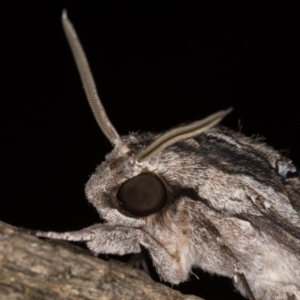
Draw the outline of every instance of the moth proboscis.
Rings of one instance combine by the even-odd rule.
[[[87,60],[75,31],[64,12],[62,18],[63,26],[77,65],[89,103],[98,124],[114,148],[97,168],[86,185],[86,195],[105,222],[74,232],[61,233],[36,231],[37,236],[72,241],[84,241],[89,249],[95,254],[116,254],[121,255],[141,252],[141,244],[148,250],[158,273],[162,280],[177,284],[188,279],[192,267],[199,267],[207,271],[232,278],[237,289],[249,299],[300,299],[300,179],[295,166],[291,161],[258,139],[246,137],[242,134],[217,125],[232,109],[220,111],[202,120],[178,127],[164,133],[132,133],[126,136],[119,136],[106,114],[99,98]]]

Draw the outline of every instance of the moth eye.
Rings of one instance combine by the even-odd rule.
[[[159,211],[164,207],[167,201],[167,193],[166,188],[162,180],[157,176],[152,173],[149,172],[138,175],[124,182],[120,187],[117,193],[117,197],[122,206],[132,215],[138,217],[148,216],[149,215]]]

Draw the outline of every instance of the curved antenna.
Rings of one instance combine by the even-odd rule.
[[[64,30],[75,60],[83,85],[88,101],[97,122],[102,131],[108,139],[114,146],[121,143],[120,137],[119,135],[108,118],[98,95],[95,83],[85,54],[78,38],[75,30],[72,25],[67,16],[66,10],[63,10],[62,17],[62,22]]]
[[[167,132],[157,139],[144,150],[137,156],[137,161],[142,162],[148,160],[156,154],[164,149],[169,146],[181,140],[195,136],[205,131],[219,123],[226,115],[230,113],[234,109],[231,107],[226,110],[219,111],[211,115],[206,118],[178,128],[176,128]]]

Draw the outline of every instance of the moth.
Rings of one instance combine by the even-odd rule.
[[[265,144],[260,139],[247,137],[240,133],[217,125],[232,109],[220,111],[202,120],[179,126],[164,133],[132,133],[126,136],[119,135],[108,118],[98,96],[95,84],[85,55],[76,33],[65,12],[62,17],[63,27],[73,53],[89,103],[98,124],[105,135],[114,147],[87,182],[85,190],[87,198],[94,206],[104,222],[73,232],[37,232],[37,236],[70,241],[83,241],[94,254],[116,254],[121,255],[141,252],[141,244],[148,250],[158,273],[162,280],[177,284],[188,279],[192,267],[198,267],[204,270],[232,278],[238,291],[251,300],[300,299],[300,178],[296,168],[290,160]]]

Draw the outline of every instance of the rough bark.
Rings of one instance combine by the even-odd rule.
[[[154,282],[144,271],[132,268],[125,264],[114,260],[104,261],[93,256],[87,251],[76,246],[63,242],[42,240],[21,231],[0,221],[0,299],[7,300],[35,299],[44,300],[95,299],[99,300],[110,299],[140,299],[145,300],[156,299],[183,299],[196,300],[200,297],[184,295],[162,284]]]

